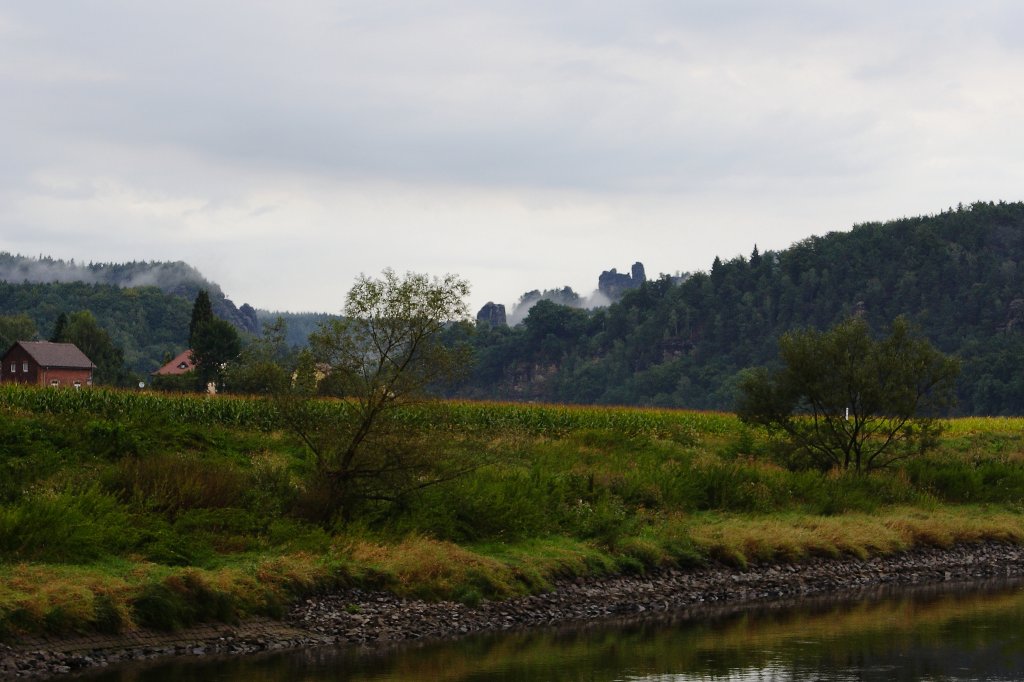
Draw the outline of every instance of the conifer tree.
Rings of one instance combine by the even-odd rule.
[[[189,328],[189,346],[191,347],[195,345],[196,330],[205,323],[211,322],[214,318],[211,301],[207,290],[203,289],[198,292],[194,303]]]
[[[65,313],[61,312],[56,320],[53,333],[49,341],[56,343],[67,342],[67,329],[68,319]]]

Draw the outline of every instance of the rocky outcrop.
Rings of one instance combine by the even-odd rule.
[[[486,325],[492,327],[507,326],[507,321],[505,307],[503,304],[496,304],[492,302],[487,302],[480,310],[477,315],[476,320],[478,325]]]
[[[642,263],[637,262],[632,265],[630,274],[618,273],[615,268],[601,273],[598,282],[598,290],[610,300],[615,301],[621,298],[626,291],[638,288],[646,281],[645,269]]]
[[[261,329],[256,310],[249,303],[244,303],[238,308],[239,320],[240,324],[249,332],[255,334],[259,334]]]
[[[184,298],[190,301],[194,301],[200,290],[205,289],[209,294],[212,311],[216,317],[228,322],[241,332],[257,335],[261,333],[261,326],[255,309],[247,303],[238,308],[233,301],[226,297],[218,285],[205,281],[201,282],[184,282],[176,284],[173,288],[165,290],[166,293]]]

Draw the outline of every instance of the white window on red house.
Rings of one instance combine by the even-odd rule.
[[[78,380],[77,380],[73,382],[74,387],[77,389],[77,388],[81,388],[82,382]]]
[[[14,362],[11,363],[11,368],[10,370],[12,374],[16,373],[17,369],[16,363]]]
[[[50,386],[55,387],[59,386],[59,380],[55,379],[52,379],[50,382]]]
[[[23,373],[28,373],[29,369],[29,362],[25,361],[22,366],[23,370],[22,368]]]

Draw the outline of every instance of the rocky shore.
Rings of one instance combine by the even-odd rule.
[[[210,626],[173,634],[138,632],[120,636],[28,641],[12,646],[0,644],[0,678],[43,678],[93,667],[169,656],[238,655],[266,651],[330,645],[353,646],[393,645],[404,641],[456,637],[472,633],[670,613],[699,606],[741,605],[812,596],[841,595],[865,588],[977,581],[1024,576],[1024,547],[992,542],[944,549],[920,549],[897,555],[863,560],[849,557],[808,560],[799,564],[761,565],[742,570],[717,564],[697,569],[664,569],[644,575],[562,581],[547,593],[498,602],[485,601],[474,607],[450,602],[436,603],[402,599],[390,594],[356,589],[308,598],[294,607],[282,623],[259,618],[238,626]]]

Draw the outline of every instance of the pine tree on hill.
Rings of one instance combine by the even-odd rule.
[[[189,343],[190,347],[195,345],[197,329],[204,324],[212,321],[214,318],[211,301],[207,290],[203,289],[198,292],[193,305],[191,318],[189,326]]]

